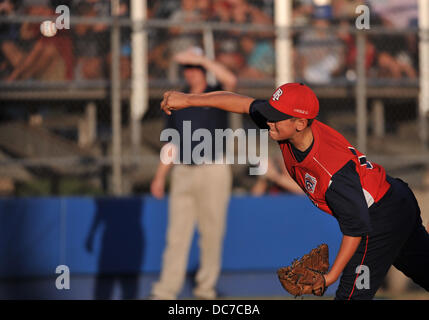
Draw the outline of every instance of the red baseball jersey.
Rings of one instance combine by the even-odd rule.
[[[332,211],[327,204],[325,194],[330,185],[332,176],[346,164],[351,160],[355,162],[357,170],[368,207],[377,202],[382,198],[391,185],[386,180],[386,174],[384,168],[377,164],[369,162],[364,155],[351,145],[340,133],[326,125],[316,120],[311,125],[314,139],[314,143],[312,148],[309,153],[301,163],[296,160],[289,143],[285,142],[280,143],[286,168],[291,176],[298,184],[318,208],[332,215]]]

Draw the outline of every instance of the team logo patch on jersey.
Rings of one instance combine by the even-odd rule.
[[[306,173],[305,176],[305,187],[308,192],[313,194],[315,190],[317,182],[317,179],[310,175],[311,174]]]

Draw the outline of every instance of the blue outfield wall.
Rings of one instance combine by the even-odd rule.
[[[0,201],[0,287],[12,279],[19,284],[19,290],[25,290],[25,282],[32,286],[45,286],[39,282],[49,278],[49,293],[38,293],[45,298],[92,298],[86,292],[92,290],[94,279],[97,275],[138,275],[140,288],[136,298],[147,296],[151,281],[155,280],[161,266],[167,223],[168,200],[157,200],[149,196],[128,198],[87,198],[83,197],[6,199]],[[332,264],[340,246],[341,234],[335,219],[319,210],[305,196],[285,195],[260,197],[242,196],[232,196],[229,207],[223,254],[222,275],[219,283],[225,296],[234,296],[282,294],[275,273],[277,268],[288,264],[295,258],[303,255],[322,242],[330,246],[330,263]],[[55,268],[62,263],[68,266],[72,276],[71,284],[80,282],[79,289],[64,295],[53,289],[56,275]],[[188,270],[190,274],[198,268],[198,235],[195,234],[190,252]],[[265,287],[257,283],[258,274],[270,279]],[[336,283],[327,292],[332,294],[336,287]],[[1,290],[0,298],[8,296]],[[241,274],[242,278],[233,278]]]

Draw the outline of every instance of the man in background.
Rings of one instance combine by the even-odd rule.
[[[14,31],[14,35],[10,34],[1,44],[1,51],[7,66],[10,70],[9,75],[2,77],[7,81],[24,80],[33,79],[47,81],[73,80],[73,65],[74,61],[72,41],[67,30],[59,30],[55,37],[48,38],[41,35],[39,23],[26,22],[21,25],[18,36]],[[49,2],[41,0],[35,1],[27,1],[23,3],[24,14],[34,16],[49,16],[54,13],[53,9],[49,6]]]
[[[221,267],[221,258],[227,208],[229,200],[232,180],[230,168],[224,164],[213,164],[223,154],[204,155],[210,164],[203,164],[197,165],[192,160],[190,164],[183,164],[183,144],[191,144],[191,151],[200,141],[185,141],[183,135],[183,121],[191,121],[192,132],[198,129],[208,129],[211,133],[213,142],[215,129],[227,129],[227,112],[210,108],[195,108],[178,112],[173,116],[168,118],[167,128],[172,128],[178,131],[181,137],[180,146],[175,147],[180,156],[180,164],[173,165],[160,162],[156,173],[151,185],[151,194],[157,198],[163,198],[166,176],[173,166],[169,204],[169,213],[166,246],[163,256],[162,268],[159,281],[154,284],[151,294],[151,299],[176,299],[182,288],[185,277],[189,251],[196,223],[199,231],[200,262],[195,281],[196,285],[193,291],[194,296],[201,299],[216,299],[216,285]],[[236,83],[236,77],[222,65],[203,56],[201,48],[193,48],[175,55],[175,61],[181,65],[186,83],[185,93],[201,93],[222,90],[234,90]],[[209,85],[206,80],[206,71],[211,72],[220,84]]]

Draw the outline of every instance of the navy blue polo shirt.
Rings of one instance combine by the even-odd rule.
[[[218,109],[201,106],[197,108],[187,108],[172,112],[171,116],[167,116],[166,128],[176,129],[180,135],[180,145],[178,149],[180,152],[180,163],[193,165],[195,164],[192,158],[192,152],[196,146],[200,144],[207,137],[201,137],[195,141],[189,140],[197,129],[206,129],[210,133],[212,148],[212,152],[211,157],[206,158],[209,159],[214,163],[216,157],[221,157],[222,154],[215,155],[215,130],[220,129],[224,130],[228,128],[228,121],[227,112]],[[224,90],[219,84],[214,86],[207,86],[204,93]],[[184,148],[184,143],[190,143],[191,147],[188,149]],[[200,155],[205,157],[209,155],[203,154],[205,150],[201,150]],[[224,149],[222,153],[224,152],[226,143],[224,140]],[[185,93],[189,92],[189,89],[185,89]],[[186,158],[184,152],[189,153]]]

